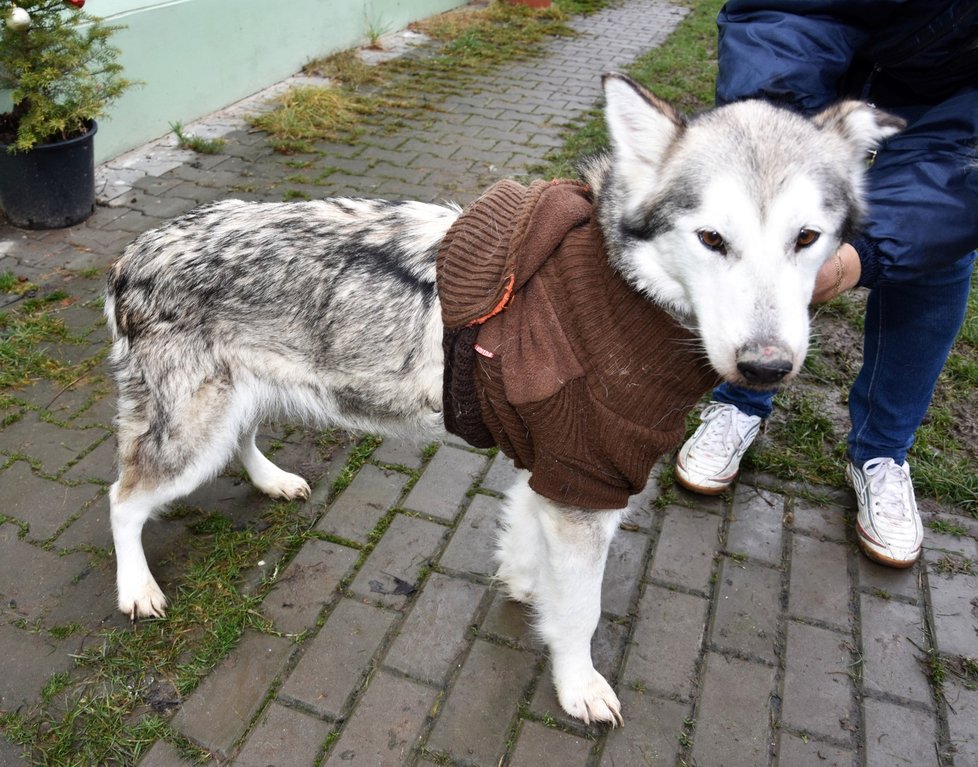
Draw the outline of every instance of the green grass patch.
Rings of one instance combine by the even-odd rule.
[[[959,525],[945,520],[938,519],[934,519],[927,523],[928,528],[938,533],[949,535],[956,537],[962,537],[968,535],[968,531]]]
[[[184,521],[193,528],[192,554],[177,583],[169,587],[170,602],[165,620],[143,620],[131,628],[108,630],[86,641],[71,672],[53,676],[45,687],[39,704],[33,708],[0,713],[0,730],[9,740],[30,747],[34,765],[86,765],[133,764],[156,739],[173,737],[162,716],[198,685],[200,681],[237,643],[246,630],[270,632],[273,628],[257,607],[272,583],[261,583],[249,594],[241,586],[245,576],[266,553],[275,549],[291,555],[308,537],[312,521],[297,512],[295,503],[274,503],[252,524],[241,527],[222,515],[184,509]]]
[[[0,274],[0,293],[13,293],[19,282],[18,278],[10,271],[6,271]]]
[[[279,101],[278,108],[250,119],[252,125],[268,133],[274,149],[284,152],[314,152],[316,142],[354,142],[368,125],[391,128],[432,108],[441,96],[460,92],[473,76],[488,72],[503,63],[538,55],[541,43],[551,37],[572,34],[566,23],[567,13],[563,8],[593,10],[607,4],[602,0],[564,0],[548,10],[536,10],[497,1],[484,8],[465,8],[416,23],[413,28],[431,37],[436,48],[433,55],[410,56],[368,66],[351,50],[309,63],[305,70],[330,78],[333,86],[300,86],[287,92]]]
[[[825,415],[823,406],[818,399],[787,387],[776,396],[775,405],[779,418],[777,424],[769,424],[766,438],[759,440],[746,455],[743,464],[745,468],[770,473],[787,481],[844,486],[845,442],[836,440],[832,421]]]
[[[253,126],[268,133],[275,149],[282,152],[311,151],[312,142],[333,140],[354,141],[362,132],[365,119],[378,113],[383,103],[381,99],[369,97],[334,88],[310,86],[299,86],[291,89],[280,98],[278,108],[249,119]]]
[[[98,360],[91,360],[76,364],[68,364],[51,355],[51,348],[63,344],[79,343],[79,339],[73,338],[61,318],[57,316],[57,310],[71,304],[74,300],[64,291],[54,291],[43,295],[24,298],[11,302],[6,311],[0,311],[0,389],[18,388],[42,378],[65,384],[71,383],[94,366]]]
[[[696,0],[689,3],[689,13],[662,45],[642,56],[626,71],[649,88],[656,94],[684,113],[693,113],[708,108],[713,105],[717,67],[717,36],[716,17],[723,4],[722,0]]]

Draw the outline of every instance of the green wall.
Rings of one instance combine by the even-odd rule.
[[[112,38],[123,51],[121,60],[128,78],[142,82],[119,99],[110,117],[100,121],[96,145],[96,159],[100,162],[168,133],[172,122],[187,123],[248,96],[299,71],[310,60],[363,43],[372,31],[393,32],[403,29],[410,22],[463,5],[464,0],[88,0],[84,10],[127,27]]]

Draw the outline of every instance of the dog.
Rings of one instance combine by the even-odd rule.
[[[110,489],[111,523],[117,562],[118,608],[133,619],[165,615],[166,600],[150,571],[141,545],[142,526],[160,509],[212,478],[237,454],[253,485],[273,498],[306,499],[311,491],[305,480],[274,465],[255,447],[256,428],[270,416],[383,435],[410,434],[427,441],[444,437],[445,328],[435,279],[438,248],[463,212],[457,205],[341,198],[291,203],[212,202],[138,238],[111,269],[104,308],[114,340],[109,360],[119,392],[117,426],[119,477]],[[687,119],[627,76],[609,73],[603,81],[611,150],[583,167],[608,264],[651,309],[664,312],[695,339],[688,349],[721,378],[741,386],[772,387],[797,375],[806,355],[809,330],[808,306],[820,267],[853,232],[863,212],[861,185],[868,152],[901,127],[900,120],[857,101],[843,101],[810,118],[760,101],[736,102]],[[497,552],[499,581],[509,596],[532,603],[552,660],[554,683],[563,709],[585,722],[622,723],[619,701],[610,685],[593,667],[589,645],[600,616],[600,590],[608,549],[624,511],[579,509],[533,490],[533,472],[523,471],[507,498]]]

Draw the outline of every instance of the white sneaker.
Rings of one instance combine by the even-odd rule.
[[[891,567],[904,568],[912,566],[920,556],[923,537],[922,521],[917,508],[908,463],[898,464],[891,458],[868,459],[860,469],[850,462],[846,468],[846,474],[855,491],[858,508],[856,531],[861,548],[870,559]]]
[[[676,463],[676,480],[688,489],[701,494],[714,495],[721,493],[729,487],[737,475],[742,457],[757,435],[762,421],[760,417],[745,414],[736,407],[725,403],[711,402],[701,413],[702,423],[680,449]]]

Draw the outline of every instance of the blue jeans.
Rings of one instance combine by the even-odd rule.
[[[851,388],[849,406],[852,427],[847,440],[850,459],[859,466],[871,458],[888,457],[903,463],[929,406],[937,381],[965,317],[973,267],[976,253],[971,253],[947,269],[910,282],[881,284],[870,291],[867,302],[862,367]],[[762,392],[723,384],[713,392],[713,400],[734,405],[745,413],[766,418],[772,413],[773,391]]]

